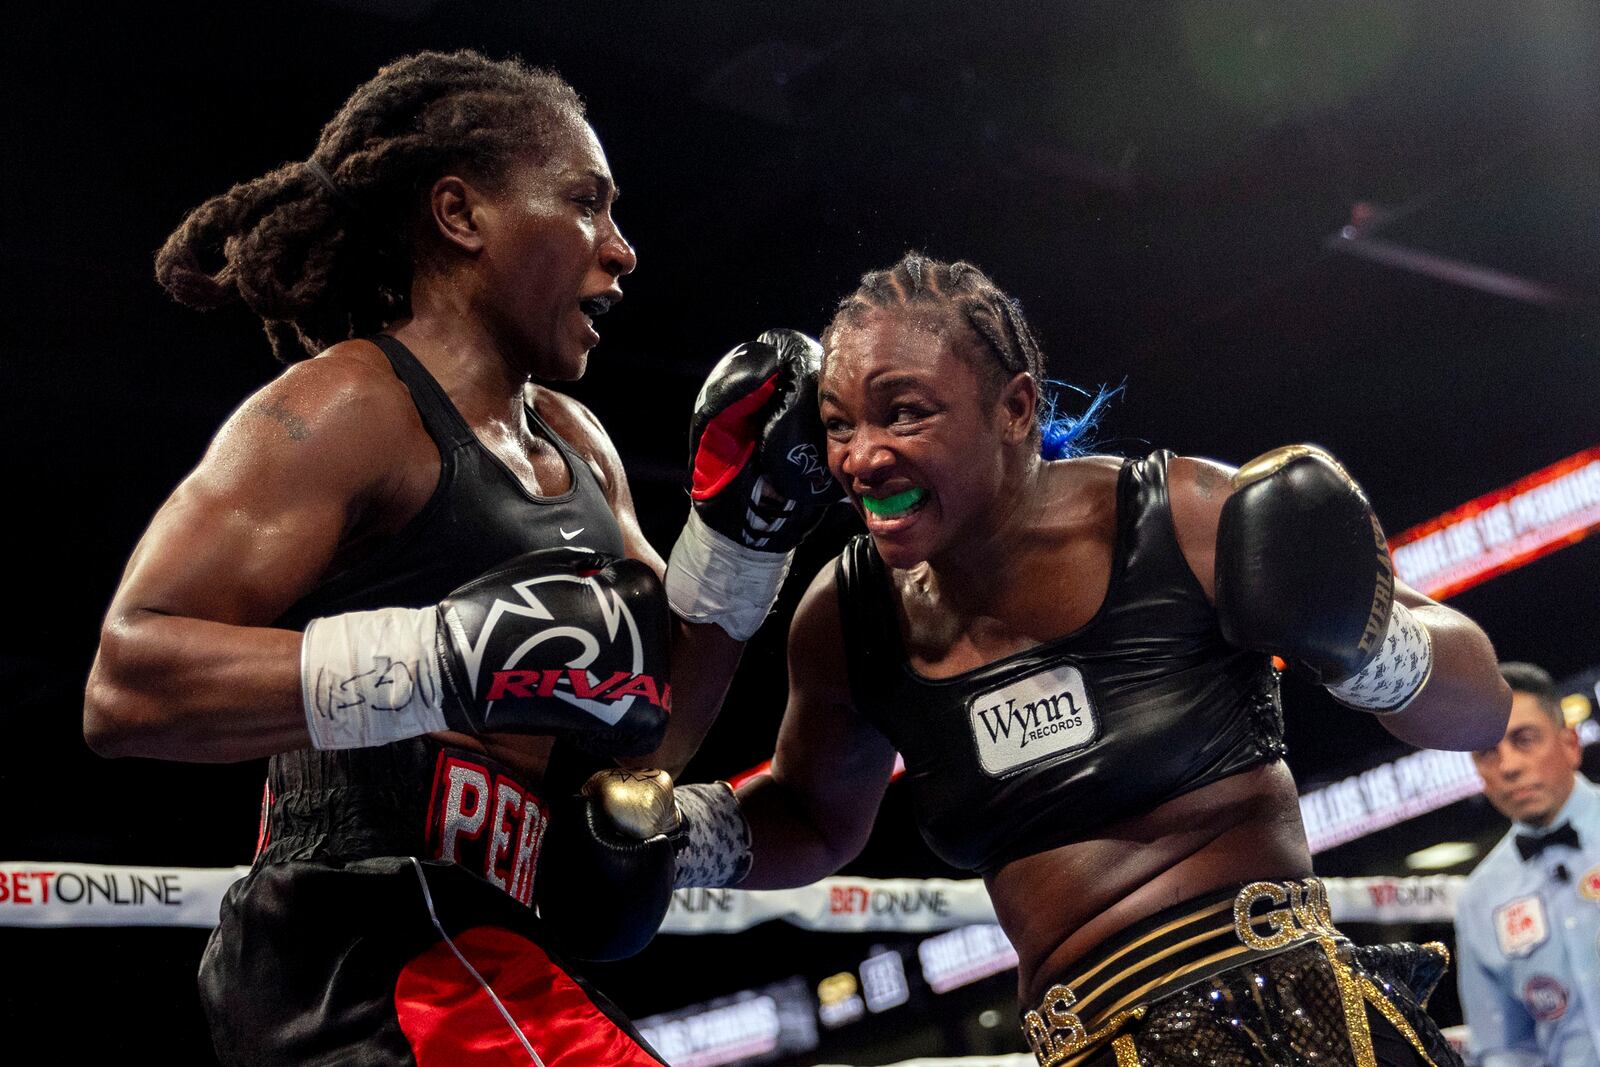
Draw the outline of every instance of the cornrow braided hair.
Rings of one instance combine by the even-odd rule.
[[[451,53],[423,52],[393,62],[356,90],[322,131],[311,159],[323,173],[303,162],[291,162],[208,200],[189,214],[156,255],[156,280],[179,302],[202,311],[241,302],[263,319],[275,356],[285,364],[305,358],[336,342],[373,331],[408,313],[415,254],[413,231],[422,196],[436,178],[454,168],[492,185],[520,158],[543,163],[559,133],[584,122],[584,106],[575,91],[556,73],[463,50]]]
[[[1040,393],[1038,424],[1041,455],[1048,459],[1064,458],[1089,452],[1090,435],[1106,405],[1122,388],[1099,388],[1082,414],[1074,417],[1058,414],[1059,396],[1056,385],[1089,396],[1085,390],[1049,379],[1042,349],[1026,321],[1019,303],[999,288],[980,268],[962,261],[948,263],[910,251],[891,268],[865,273],[857,290],[843,299],[823,336],[824,350],[831,350],[836,333],[845,326],[859,326],[872,310],[899,307],[954,311],[993,358],[1000,373],[1009,376],[1023,371],[1035,377]]]

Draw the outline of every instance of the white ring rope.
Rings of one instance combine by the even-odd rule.
[[[677,891],[661,929],[666,934],[735,933],[767,921],[781,920],[809,930],[825,932],[930,932],[996,922],[993,906],[981,880],[834,878],[791,890],[686,889]],[[0,926],[171,926],[209,928],[217,924],[223,893],[250,868],[189,868],[98,865],[47,861],[0,861]],[[1466,878],[1455,874],[1422,877],[1324,878],[1334,921],[1380,923],[1451,922]]]

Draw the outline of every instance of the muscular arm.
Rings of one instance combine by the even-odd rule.
[[[100,753],[212,762],[239,761],[304,746],[309,742],[300,693],[300,633],[271,627],[270,622],[313,586],[328,567],[344,533],[388,484],[384,426],[395,403],[366,364],[332,353],[293,367],[246,402],[220,430],[201,462],[161,507],[133,554],[106,617],[85,697],[84,730],[88,744]]]
[[[1499,673],[1493,648],[1482,630],[1463,614],[1431,600],[1397,581],[1394,598],[1409,607],[1427,627],[1433,643],[1434,667],[1430,679],[1413,701],[1398,713],[1380,716],[1380,722],[1392,735],[1414,746],[1452,750],[1474,750],[1493,746],[1502,737],[1512,695]],[[1223,504],[1231,493],[1232,470],[1209,461],[1180,457],[1169,465],[1169,489],[1176,532],[1183,553],[1209,598],[1213,597],[1217,530]]]
[[[797,610],[789,636],[789,698],[770,774],[753,780],[738,791],[741,808],[751,826],[753,867],[742,888],[778,888],[805,885],[831,874],[855,857],[865,845],[896,759],[893,746],[851,706],[833,571],[830,565],[813,581]]]
[[[745,646],[715,624],[691,624],[674,614],[671,657],[672,712],[664,743],[652,754],[622,761],[630,766],[664,769],[676,779],[693,755],[717,716]],[[647,564],[663,578],[667,564],[643,535],[622,463],[611,440],[592,413],[572,399],[541,389],[539,393],[539,410],[556,431],[591,462],[621,528],[626,554]]]

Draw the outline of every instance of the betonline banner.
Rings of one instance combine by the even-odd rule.
[[[119,926],[156,925],[207,928],[217,925],[221,898],[228,886],[248,872],[248,867],[210,869],[96,865],[51,861],[27,862],[0,862],[0,926]]]
[[[1440,600],[1581,539],[1600,526],[1600,450],[1598,446],[1569,457],[1396,536],[1389,541],[1398,578],[1424,594]]]

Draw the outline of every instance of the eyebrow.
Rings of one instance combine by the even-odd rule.
[[[586,171],[586,176],[593,179],[603,194],[609,192],[609,200],[613,203],[620,199],[621,191],[609,176],[596,170]]]
[[[927,385],[921,378],[911,372],[898,371],[887,373],[873,379],[868,385],[869,392],[887,392],[906,387],[922,388]]]
[[[879,394],[906,387],[925,388],[927,383],[913,372],[893,371],[873,378],[867,387],[869,393]],[[837,394],[825,388],[818,392],[819,403],[826,402],[840,403]]]

